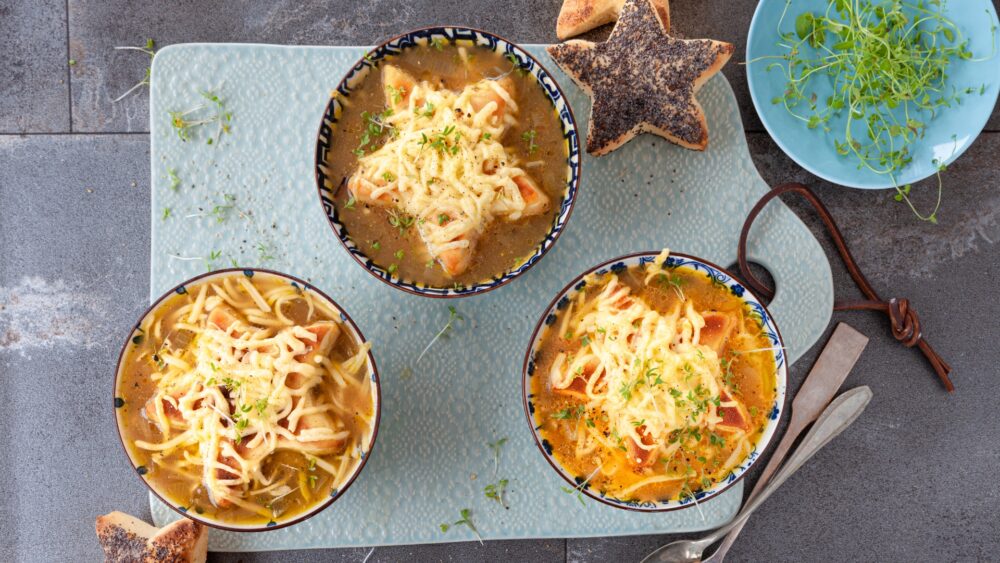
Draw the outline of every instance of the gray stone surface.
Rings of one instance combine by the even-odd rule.
[[[0,410],[0,512],[0,560],[33,561],[95,560],[101,556],[92,529],[94,516],[116,509],[149,517],[145,490],[121,454],[108,402],[121,335],[142,311],[148,295],[149,189],[148,135],[122,133],[147,129],[145,90],[117,106],[109,101],[143,76],[144,56],[112,51],[114,45],[141,44],[149,36],[164,44],[188,41],[244,41],[333,44],[368,43],[402,29],[446,21],[481,26],[523,42],[552,42],[559,1],[516,0],[499,9],[481,2],[280,2],[236,2],[209,9],[194,3],[68,2],[69,15],[61,2],[0,2],[0,379],[7,398]],[[944,395],[920,355],[893,342],[884,318],[872,313],[835,313],[873,339],[846,385],[871,385],[876,397],[861,419],[783,487],[750,522],[730,556],[731,561],[966,561],[995,559],[1000,550],[1000,487],[992,474],[1000,461],[993,400],[1000,356],[996,343],[996,276],[1000,277],[1000,132],[984,134],[947,172],[939,226],[919,222],[887,193],[848,190],[817,181],[792,163],[761,130],[747,97],[743,69],[732,63],[726,70],[741,103],[752,154],[763,177],[769,182],[802,181],[814,186],[836,216],[858,260],[882,296],[907,296],[921,314],[925,334],[955,369],[956,395]],[[640,537],[450,544],[375,549],[368,561],[634,561],[670,537]],[[674,2],[674,29],[685,36],[711,36],[734,41],[742,54],[753,2]],[[369,550],[354,549],[256,554],[212,554],[215,561],[362,561]],[[857,295],[817,222],[802,203],[788,199],[831,253],[838,297]],[[114,134],[70,135],[65,26],[69,26],[74,129]],[[817,346],[791,370],[791,390],[797,388],[819,350]],[[929,181],[913,189],[922,209],[933,204],[936,186]],[[996,109],[987,129],[1000,131]]]
[[[480,27],[526,42],[554,42],[554,22],[560,4],[533,0],[511,0],[501,9],[484,3],[480,9],[470,9],[469,4],[460,0],[397,3],[389,0],[353,1],[289,0],[277,2],[234,2],[216,3],[210,8],[202,7],[196,2],[179,2],[167,10],[159,3],[136,3],[123,0],[70,0],[70,50],[79,62],[73,74],[74,129],[81,131],[148,131],[147,89],[116,104],[110,102],[142,78],[149,57],[137,53],[114,51],[114,46],[143,44],[147,38],[154,38],[160,46],[185,42],[246,42],[333,45],[367,45],[392,36],[407,29],[446,22]]]
[[[68,64],[66,39],[67,33],[67,19],[64,0],[40,0],[34,1],[0,0],[0,133],[15,133],[25,131],[66,131],[70,124]]]
[[[123,0],[70,0],[70,54],[79,62],[72,70],[73,92],[73,128],[79,131],[148,131],[147,94],[145,88],[119,103],[110,102],[141,79],[149,59],[140,53],[115,51],[113,46],[142,45],[148,37],[156,40],[159,46],[185,42],[253,42],[291,44],[367,45],[414,27],[444,23],[463,24],[483,28],[524,43],[556,42],[554,22],[561,4],[558,0],[512,0],[499,9],[490,3],[469,3],[458,0],[397,3],[389,0],[334,1],[229,2],[213,6],[208,14],[195,3],[183,1],[165,12],[157,3],[136,3]],[[734,88],[748,132],[764,130],[752,106],[745,79],[746,71],[744,64],[747,31],[756,3],[748,1],[707,0],[700,2],[675,2],[671,7],[672,31],[687,38],[710,37],[735,43],[736,52],[724,71]],[[609,26],[583,36],[597,41],[608,35]],[[995,110],[988,125],[992,129],[1000,128],[1000,110]]]
[[[114,509],[148,514],[148,502],[134,473],[124,460],[111,409],[113,377],[122,335],[143,311],[148,297],[149,199],[148,139],[144,137],[44,136],[0,137],[0,355],[0,368],[5,400],[0,412],[0,474],[4,475],[2,510],[5,525],[0,533],[0,560],[67,561],[97,559],[99,550],[94,540],[93,518]]]

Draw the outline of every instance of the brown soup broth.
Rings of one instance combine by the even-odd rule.
[[[300,489],[279,499],[272,499],[262,495],[245,499],[267,509],[269,516],[234,505],[223,508],[214,505],[202,483],[202,475],[177,466],[185,452],[197,454],[198,446],[179,448],[161,453],[137,447],[135,441],[161,442],[164,438],[157,426],[147,418],[143,408],[158,388],[151,376],[158,371],[158,353],[165,349],[180,350],[192,341],[192,332],[173,327],[187,315],[177,315],[178,309],[192,304],[202,284],[193,284],[186,287],[186,293],[171,295],[153,311],[162,321],[159,339],[148,333],[135,337],[124,352],[116,395],[116,415],[124,444],[139,471],[158,494],[186,510],[210,519],[244,525],[262,525],[272,521],[287,521],[329,498],[335,485],[340,486],[333,475],[318,469],[305,453],[278,450],[263,461],[263,473],[288,482],[291,488]],[[327,376],[312,392],[317,395],[336,395],[341,402],[353,410],[353,416],[338,418],[350,432],[348,448],[368,448],[369,427],[374,408],[370,387],[354,388],[337,385]],[[302,299],[286,303],[282,312],[299,326],[320,321],[341,321],[325,314],[317,307],[309,318],[307,304]],[[344,324],[342,330],[327,358],[335,362],[343,362],[355,355],[360,347]],[[271,285],[289,283],[278,279],[261,279],[264,275],[256,275],[253,283],[263,294]],[[315,456],[332,464],[338,464],[343,453]]]
[[[606,416],[595,410],[584,410],[583,400],[553,392],[548,374],[557,355],[562,352],[573,355],[582,347],[579,339],[568,339],[558,333],[563,316],[560,311],[554,323],[545,329],[535,355],[535,370],[530,380],[534,423],[554,459],[580,483],[590,477],[589,486],[602,494],[627,501],[660,502],[676,500],[713,486],[728,476],[729,470],[722,471],[720,466],[732,453],[736,444],[728,438],[724,444],[713,443],[706,431],[697,444],[689,444],[668,459],[660,458],[647,470],[638,473],[629,467],[623,452],[602,447],[593,455],[580,460],[576,456],[577,436],[582,424],[593,424],[605,438],[612,435]],[[693,301],[696,312],[715,311],[732,313],[740,319],[742,333],[750,338],[727,339],[719,362],[726,367],[726,382],[735,399],[741,401],[750,415],[748,436],[750,444],[757,444],[764,430],[775,396],[776,365],[773,358],[772,344],[743,301],[734,295],[724,286],[714,285],[705,273],[684,266],[671,269],[671,274],[687,299]],[[646,273],[634,266],[619,273],[619,279],[654,310],[662,313],[671,309],[681,298],[671,285],[643,282]],[[623,497],[620,492],[652,475],[677,475],[693,472],[688,480],[653,483]],[[601,279],[600,283],[591,283],[583,290],[589,299],[597,295],[607,280]],[[598,471],[598,457],[606,467],[620,468],[612,477]],[[578,414],[569,419],[562,418],[566,412]]]
[[[457,45],[448,44],[440,47],[415,46],[380,61],[378,69],[372,69],[359,87],[352,91],[342,115],[336,124],[326,162],[333,182],[339,185],[334,198],[338,218],[355,244],[378,266],[391,270],[402,279],[434,287],[468,286],[497,277],[517,266],[534,252],[553,225],[568,179],[568,146],[563,136],[561,123],[551,101],[532,75],[515,69],[509,60],[487,48],[469,45],[464,48],[474,56],[466,64],[460,60]],[[447,276],[439,264],[422,259],[427,254],[416,228],[400,229],[390,224],[390,210],[357,202],[347,207],[351,196],[345,182],[357,167],[357,157],[353,151],[358,147],[365,125],[361,116],[362,112],[377,114],[386,108],[380,68],[386,64],[392,64],[408,72],[419,81],[426,81],[457,91],[484,78],[507,74],[515,80],[518,107],[517,124],[504,133],[503,144],[519,156],[522,162],[543,161],[544,165],[526,169],[553,203],[547,212],[512,222],[496,220],[483,231],[469,269],[455,277]],[[521,135],[533,130],[536,149],[529,153],[529,144]]]

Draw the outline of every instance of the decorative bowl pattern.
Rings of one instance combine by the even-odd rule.
[[[684,266],[704,273],[718,283],[728,287],[731,293],[745,302],[761,318],[761,329],[773,346],[776,369],[775,388],[775,399],[768,415],[768,421],[763,433],[751,452],[731,472],[726,478],[683,499],[658,502],[616,498],[595,490],[578,477],[567,472],[551,454],[551,447],[539,433],[531,389],[531,378],[535,376],[535,360],[537,349],[548,327],[555,323],[559,311],[563,310],[576,295],[586,287],[585,277],[592,273],[602,276],[608,273],[621,271],[629,267],[651,263],[660,252],[643,252],[616,258],[595,266],[576,277],[554,298],[537,323],[524,359],[522,374],[522,392],[525,415],[536,445],[550,465],[573,487],[578,487],[587,496],[611,506],[643,512],[657,512],[674,510],[707,500],[726,490],[741,478],[756,461],[767,447],[776,431],[784,408],[787,379],[787,364],[784,343],[770,314],[759,299],[725,270],[707,261],[672,251],[665,265],[675,267]]]
[[[196,276],[178,285],[154,300],[136,323],[123,344],[119,357],[114,380],[114,403],[116,427],[125,453],[136,472],[154,495],[177,513],[212,527],[237,532],[255,532],[279,529],[299,523],[321,512],[342,496],[358,476],[366,464],[376,440],[381,416],[382,398],[379,377],[373,354],[369,349],[367,366],[372,382],[372,398],[374,402],[374,414],[370,441],[360,453],[360,460],[342,487],[333,489],[329,497],[291,520],[280,522],[271,521],[263,525],[243,525],[217,520],[189,511],[158,492],[146,477],[147,468],[136,462],[122,434],[122,421],[119,416],[120,409],[125,405],[119,386],[126,351],[136,337],[141,335],[139,329],[144,319],[154,312],[166,299],[175,294],[185,294],[189,285],[241,274],[248,277],[263,276],[278,278],[294,286],[301,292],[311,292],[314,297],[324,301],[340,314],[341,321],[355,342],[362,343],[366,342],[360,330],[351,318],[334,300],[312,285],[298,278],[275,271],[255,268],[229,268]]]
[[[573,113],[563,93],[548,71],[533,57],[516,44],[493,34],[476,29],[460,27],[429,27],[408,32],[389,40],[374,48],[354,64],[340,83],[326,106],[317,138],[315,172],[319,195],[324,211],[335,234],[352,257],[370,273],[380,280],[398,289],[420,295],[435,297],[460,297],[486,292],[508,283],[535,265],[555,243],[565,226],[572,212],[580,177],[580,158],[577,128]],[[355,242],[339,217],[333,198],[342,181],[329,175],[330,171],[325,164],[330,147],[336,142],[333,131],[344,109],[342,98],[349,98],[353,90],[364,81],[380,60],[414,46],[426,46],[436,39],[477,45],[503,54],[536,79],[546,93],[560,120],[563,136],[568,148],[566,185],[562,195],[558,212],[549,231],[528,258],[514,268],[495,277],[466,286],[437,287],[402,279],[373,262]]]

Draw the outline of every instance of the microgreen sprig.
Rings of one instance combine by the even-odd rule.
[[[396,135],[396,129],[387,123],[388,118],[392,116],[393,112],[392,108],[386,108],[382,113],[374,114],[366,111],[362,112],[361,116],[364,128],[357,148],[352,151],[356,156],[361,157],[365,155],[368,148],[372,150],[376,148],[376,144],[383,136],[387,134],[391,137]]]
[[[454,306],[449,306],[449,316],[448,320],[444,326],[425,347],[419,355],[414,365],[418,364],[427,351],[441,338],[446,336],[453,328],[456,321],[465,321],[464,317],[456,310]]]
[[[471,510],[467,508],[463,508],[460,512],[461,519],[451,524],[445,523],[440,524],[441,533],[445,533],[453,526],[463,525],[469,528],[474,533],[481,545],[483,544],[483,540],[471,518]]]
[[[171,126],[182,141],[191,140],[193,131],[200,127],[214,123],[218,125],[218,130],[214,137],[209,137],[206,142],[210,145],[218,143],[224,133],[229,133],[232,121],[232,112],[227,109],[224,101],[215,93],[211,91],[201,91],[200,95],[209,102],[203,103],[186,110],[168,112]]]
[[[410,227],[412,227],[416,219],[411,215],[394,209],[388,212],[388,221],[390,225],[397,228],[402,236]]]
[[[259,256],[260,261],[264,262],[269,261],[274,259],[273,251],[273,247],[262,242],[259,242],[256,246]]]
[[[135,91],[150,84],[151,71],[151,67],[147,66],[142,80],[141,80],[111,102],[116,103],[128,96]],[[151,61],[155,53],[155,43],[152,38],[148,38],[144,47],[126,46],[117,46],[113,48],[116,50],[126,50],[137,51],[148,55]],[[75,61],[71,60],[71,66],[75,64]]]
[[[853,157],[858,163],[858,168],[889,177],[896,189],[895,200],[904,201],[921,220],[936,222],[941,199],[943,166],[937,160],[938,198],[934,208],[927,214],[920,213],[909,199],[910,185],[898,185],[897,176],[913,159],[913,147],[925,134],[928,122],[939,112],[961,102],[961,95],[986,91],[983,87],[958,88],[948,81],[951,62],[955,60],[977,61],[968,48],[969,42],[957,25],[943,15],[943,3],[939,0],[830,0],[825,13],[802,12],[795,17],[794,32],[781,32],[791,1],[787,2],[778,24],[779,46],[787,50],[786,54],[758,58],[748,63],[771,59],[766,70],[780,69],[786,80],[786,90],[772,100],[809,128],[830,131],[830,120],[846,113],[846,123],[841,137],[834,139],[834,148],[839,155]],[[811,89],[813,77],[828,77],[833,85],[833,94],[821,101]],[[996,26],[991,28],[993,51],[988,59],[996,53]]]
[[[228,219],[232,211],[237,211],[241,217],[245,214],[236,207],[236,196],[232,194],[223,194],[223,202],[213,206],[210,211],[188,214],[184,218],[207,217],[214,217],[217,223],[223,223]]]
[[[504,509],[509,509],[505,496],[506,488],[509,482],[507,479],[501,479],[496,483],[490,483],[484,487],[484,494],[486,498],[497,501]]]
[[[508,441],[508,437],[503,437],[494,442],[488,443],[489,448],[494,452],[494,478],[497,476],[499,468],[500,456],[500,451],[504,444]]]
[[[522,133],[521,137],[527,144],[527,150],[529,155],[534,154],[538,150],[539,146],[535,142],[537,132],[532,129]]]
[[[600,471],[603,465],[597,467],[588,477],[573,488],[562,486],[561,489],[564,493],[575,495],[582,506],[586,507],[586,503],[581,492],[593,478]]]
[[[181,180],[178,175],[176,169],[170,167],[167,171],[169,182],[170,180],[170,189],[177,192],[181,185]]]

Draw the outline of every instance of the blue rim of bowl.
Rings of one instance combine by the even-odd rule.
[[[319,503],[291,520],[280,522],[269,522],[262,525],[244,526],[235,526],[228,523],[217,521],[189,511],[160,493],[145,477],[144,465],[137,465],[126,444],[117,410],[125,404],[118,393],[119,384],[126,352],[136,336],[140,335],[139,329],[143,320],[157,309],[166,300],[176,294],[186,294],[187,286],[217,277],[240,275],[252,277],[258,273],[281,278],[302,291],[309,291],[325,301],[340,314],[341,321],[348,326],[356,342],[361,345],[367,342],[358,326],[342,307],[325,293],[311,284],[295,276],[272,270],[260,268],[228,268],[204,273],[186,280],[164,293],[147,308],[132,327],[120,351],[113,381],[113,402],[115,424],[119,439],[126,456],[136,473],[149,490],[164,504],[182,516],[214,528],[236,532],[264,532],[288,527],[308,519],[323,511],[341,497],[360,475],[373,451],[379,429],[382,406],[382,396],[378,371],[373,352],[368,350],[368,366],[373,384],[374,414],[371,436],[365,450],[360,453],[361,460],[343,486],[333,490],[323,503]]]
[[[549,71],[535,58],[517,44],[496,34],[470,27],[442,25],[415,29],[392,38],[375,47],[357,61],[340,82],[327,104],[318,130],[315,160],[315,174],[319,198],[326,217],[335,234],[353,259],[379,280],[393,287],[412,294],[441,298],[463,297],[487,292],[507,284],[531,268],[553,247],[569,220],[575,203],[581,172],[581,159],[578,130],[573,112],[563,92]],[[328,176],[325,170],[326,156],[332,145],[334,136],[334,126],[343,110],[340,97],[349,98],[353,87],[361,83],[383,58],[401,53],[405,49],[425,45],[438,38],[446,39],[450,43],[472,41],[478,46],[502,53],[517,60],[519,67],[533,76],[544,91],[559,119],[568,151],[566,162],[568,177],[558,211],[550,229],[528,258],[516,267],[490,279],[467,285],[451,287],[438,287],[405,280],[392,274],[372,261],[352,239],[346,227],[339,219],[334,197],[343,186],[346,179],[336,180]]]
[[[763,323],[762,329],[774,346],[774,357],[776,366],[775,387],[775,399],[768,416],[767,426],[751,452],[734,468],[726,478],[681,500],[667,501],[639,501],[612,497],[583,484],[584,478],[570,474],[551,454],[551,445],[540,435],[534,415],[530,378],[534,376],[537,350],[547,327],[555,323],[558,313],[567,306],[571,298],[586,287],[586,277],[593,273],[602,276],[610,272],[620,272],[631,266],[649,264],[659,255],[659,251],[634,253],[609,260],[586,270],[571,281],[554,297],[536,324],[526,351],[522,369],[522,397],[525,416],[537,447],[551,466],[567,483],[593,499],[613,507],[640,512],[664,512],[686,508],[719,495],[741,479],[761,457],[773,440],[784,412],[787,386],[787,363],[783,340],[773,319],[760,299],[726,270],[706,260],[680,253],[671,252],[666,264],[671,267],[684,266],[703,273],[725,286],[759,315]]]
[[[849,179],[826,173],[821,170],[810,165],[806,159],[802,158],[798,151],[793,149],[782,140],[779,129],[769,122],[766,111],[762,111],[762,103],[756,95],[754,80],[754,73],[748,68],[746,73],[750,95],[756,112],[769,135],[782,151],[801,167],[810,173],[831,183],[851,188],[869,190],[890,189],[896,187],[891,183],[864,183],[845,181]],[[952,163],[971,147],[975,140],[982,132],[992,114],[992,110],[979,116],[974,127],[975,133],[972,140],[950,154],[947,158],[943,159],[942,164],[946,166]],[[747,61],[752,60],[750,51],[757,25],[758,17],[767,1],[760,0],[756,7],[748,29],[745,57]],[[914,184],[933,176],[932,172],[922,177],[911,179],[903,184]],[[986,2],[987,9],[991,12],[994,22],[998,21],[997,13],[990,2]],[[994,97],[993,106],[995,106],[1000,93],[1000,88]]]

